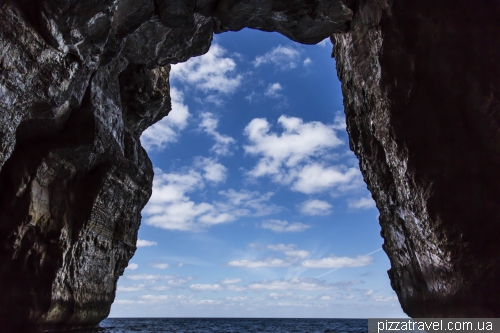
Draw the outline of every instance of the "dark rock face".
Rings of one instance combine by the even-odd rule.
[[[404,311],[412,317],[498,317],[500,313],[500,287],[497,282],[500,276],[500,222],[500,178],[496,175],[500,169],[500,75],[498,38],[500,5],[492,1],[361,1],[355,12],[350,33],[334,35],[334,53],[342,86],[351,148],[359,158],[362,172],[379,210],[385,249],[391,261],[390,278]]]
[[[214,33],[251,27],[269,31],[278,31],[297,41],[314,44],[335,32],[346,32],[353,13],[342,1],[235,1],[145,0],[15,1],[0,1],[0,324],[3,330],[22,331],[40,327],[45,329],[70,328],[96,325],[107,316],[115,296],[116,283],[134,253],[142,209],[151,195],[153,172],[151,163],[139,141],[140,133],[170,112],[169,81],[170,65],[207,52]]]
[[[313,44],[331,35],[335,43],[334,54],[342,83],[351,147],[359,157],[361,169],[380,211],[384,248],[391,260],[390,277],[404,310],[411,316],[500,316],[497,279],[500,275],[498,253],[500,181],[495,172],[499,169],[500,77],[500,48],[496,47],[500,7],[494,1],[338,0],[119,0],[54,0],[5,0],[0,4],[0,326],[13,330],[92,326],[107,316],[115,295],[116,283],[134,253],[142,209],[151,194],[153,168],[138,138],[144,130],[169,113],[169,65],[208,52],[213,33],[249,28],[279,32],[295,41]]]

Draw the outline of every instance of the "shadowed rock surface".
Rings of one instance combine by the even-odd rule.
[[[363,1],[358,5],[349,33],[334,35],[334,54],[342,87],[351,148],[359,158],[361,170],[380,212],[381,233],[385,241],[383,247],[391,261],[390,278],[404,311],[413,317],[500,317],[500,286],[497,281],[500,277],[500,178],[496,175],[500,169],[500,48],[498,44],[500,24],[500,3],[493,1],[396,1]]]
[[[0,326],[16,331],[39,328],[64,328],[96,325],[109,314],[118,280],[135,251],[141,211],[151,194],[153,172],[151,163],[139,140],[141,133],[170,112],[169,66],[207,52],[214,34],[248,27],[265,31],[277,31],[295,41],[312,44],[331,35],[339,76],[341,80],[351,148],[360,160],[360,168],[379,209],[384,248],[391,261],[389,276],[405,312],[414,317],[500,316],[499,288],[500,179],[497,175],[500,165],[500,75],[498,38],[500,7],[495,1],[365,0],[142,0],[0,1]]]

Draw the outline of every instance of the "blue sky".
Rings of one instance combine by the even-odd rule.
[[[114,317],[314,317],[329,318],[352,317],[405,317],[388,280],[389,260],[382,250],[377,211],[360,173],[357,160],[349,148],[340,87],[331,53],[332,44],[328,39],[315,46],[299,45],[276,33],[267,33],[246,29],[239,32],[216,35],[208,54],[171,67],[172,113],[145,132],[141,139],[156,169],[152,197],[143,211],[137,251],[118,283],[117,296],[110,315]]]

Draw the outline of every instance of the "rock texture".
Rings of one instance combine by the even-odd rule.
[[[150,162],[138,139],[144,130],[168,114],[171,107],[169,95],[169,65],[208,52],[213,33],[250,27],[270,31],[278,31],[295,40],[305,43],[316,43],[334,33],[347,31],[353,13],[342,0],[285,1],[181,0],[11,0],[0,3],[0,328],[16,332],[25,330],[71,328],[96,325],[108,315],[115,295],[116,283],[135,251],[141,211],[151,194],[153,171]]]
[[[493,1],[439,1],[427,0],[411,1],[369,0],[358,2],[349,33],[333,35],[334,54],[342,86],[351,148],[359,158],[362,172],[379,210],[385,250],[391,261],[390,278],[404,311],[413,317],[500,317],[500,286],[497,281],[500,277],[500,176],[500,69],[499,60],[500,3]]]
[[[497,45],[500,8],[496,1],[355,0],[0,0],[0,324],[3,330],[21,330],[71,328],[95,325],[107,316],[115,295],[116,283],[134,252],[142,209],[151,194],[152,166],[138,139],[144,130],[169,113],[169,66],[207,52],[214,33],[249,28],[279,32],[297,42],[316,43],[330,35],[335,44],[334,53],[343,89],[351,147],[359,157],[361,170],[379,208],[384,248],[391,260],[390,280],[404,309],[410,316],[500,316],[498,277],[500,273],[498,254],[500,179],[496,176],[500,161],[499,49]]]

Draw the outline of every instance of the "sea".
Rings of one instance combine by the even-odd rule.
[[[100,324],[100,328],[88,330],[78,330],[77,333],[120,333],[131,332],[154,333],[233,333],[316,333],[349,333],[368,332],[368,323],[367,319],[279,319],[275,318],[271,319],[267,318],[107,318]]]

